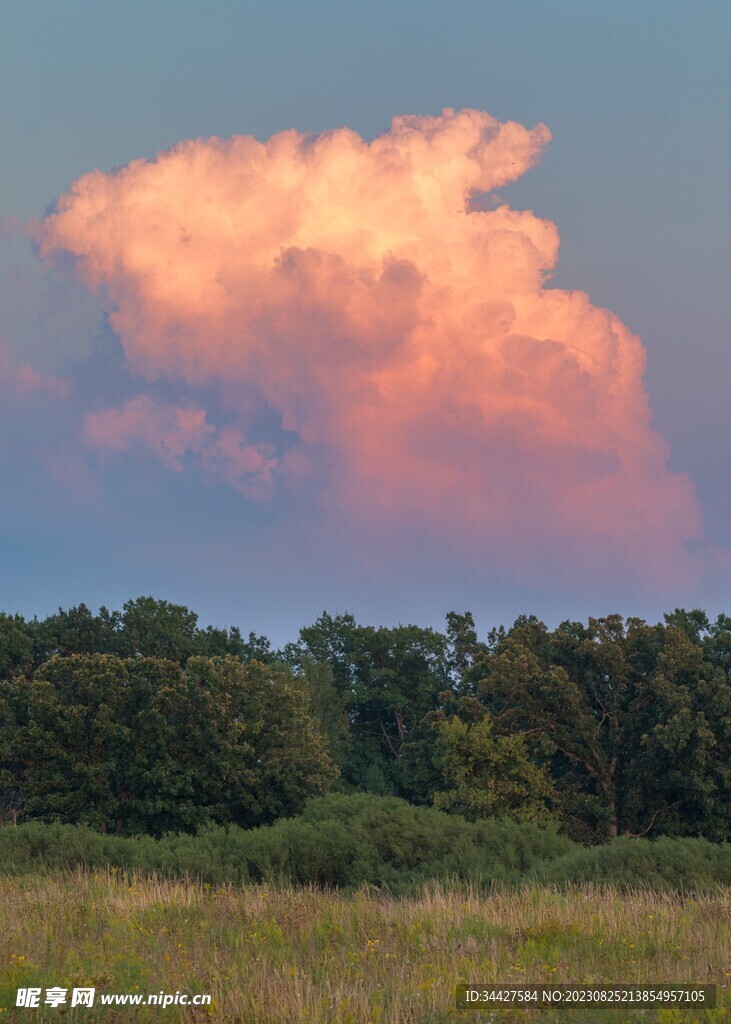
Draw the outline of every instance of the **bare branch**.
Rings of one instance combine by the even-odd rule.
[[[396,759],[400,759],[400,753],[394,746],[386,730],[382,720],[379,718],[378,720],[382,731],[384,736],[391,751]]]
[[[683,802],[682,799],[671,804],[664,808],[660,808],[654,812],[647,827],[641,832],[636,833],[628,832],[624,833],[628,837],[639,838],[647,835],[654,825],[655,822],[659,815],[677,806]]]

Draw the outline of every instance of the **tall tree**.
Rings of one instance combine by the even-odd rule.
[[[33,663],[33,645],[32,636],[28,625],[21,615],[10,615],[0,612],[0,679],[9,678],[17,674],[30,671]]]
[[[40,621],[36,620],[30,625],[34,643],[34,659],[37,667],[55,655],[63,656],[98,653],[103,654],[116,653],[121,618],[119,612],[111,612],[102,605],[97,615],[93,614],[85,603],[67,609],[59,608],[58,612]]]
[[[479,641],[472,613],[468,611],[464,613],[449,612],[446,616],[446,630],[449,665],[453,680],[453,688],[456,693],[467,696],[474,694],[476,681],[479,676],[478,667],[487,654],[488,648],[486,644]]]
[[[565,622],[551,634],[546,628],[523,622],[499,640],[485,665],[479,692],[501,732],[522,731],[533,737],[537,756],[551,756],[554,777],[598,800],[609,837],[625,832],[644,835],[654,829],[695,831],[700,818],[707,820],[711,807],[718,811],[724,798],[722,773],[717,770],[719,731],[729,700],[728,686],[686,630],[673,626],[649,626],[641,620],[614,616],[589,620],[588,624]]]
[[[173,661],[154,658],[120,659],[112,655],[53,657],[29,681],[19,677],[0,683],[0,787],[22,794],[24,817],[86,824],[103,831],[142,832],[190,831],[207,821],[233,821],[249,827],[298,812],[308,797],[325,791],[337,774],[327,755],[327,743],[309,714],[307,698],[284,668],[253,662],[245,664],[234,658],[191,658],[185,667]]]
[[[300,631],[300,643],[287,649],[287,658],[299,664],[305,656],[330,666],[336,691],[343,697],[350,728],[350,738],[342,768],[343,780],[355,787],[414,798],[417,794],[401,760],[403,744],[416,740],[427,713],[438,708],[438,693],[451,685],[447,638],[436,631],[415,626],[381,627],[359,626],[351,615],[332,617],[324,613],[314,625]]]
[[[155,657],[184,663],[190,657],[204,653],[204,645],[197,626],[197,614],[184,606],[147,596],[126,602],[123,607],[117,653],[124,657]]]

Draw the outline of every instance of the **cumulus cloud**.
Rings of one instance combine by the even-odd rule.
[[[22,400],[37,394],[44,394],[58,398],[66,398],[70,393],[69,382],[55,375],[39,373],[29,364],[25,363],[15,367],[11,358],[11,349],[9,344],[0,336],[0,390],[6,400]]]
[[[278,486],[296,489],[317,478],[323,515],[336,516],[358,535],[359,524],[379,523],[382,536],[409,524],[472,564],[531,579],[563,567],[575,572],[628,572],[662,583],[687,578],[693,563],[687,547],[701,536],[700,514],[687,476],[667,469],[668,447],[652,426],[643,377],[645,354],[641,342],[612,312],[593,306],[586,294],[546,286],[560,245],[556,226],[532,213],[472,199],[518,178],[537,162],[551,134],[543,124],[531,129],[472,110],[445,110],[439,117],[397,116],[388,131],[369,143],[347,128],[314,136],[286,130],[263,142],[247,137],[185,141],[151,161],[137,160],[111,173],[92,172],[76,181],[39,228],[40,253],[48,260],[69,259],[88,286],[107,294],[129,367],[144,383],[144,393],[120,409],[101,410],[86,417],[85,439],[94,448],[152,454],[173,471],[192,461],[246,493],[261,495]],[[277,420],[269,438],[253,440],[261,408]],[[155,394],[177,388],[188,397],[172,405]]]
[[[103,450],[123,452],[137,451],[155,456],[169,469],[176,472],[183,471],[185,456],[189,456],[208,473],[219,476],[242,493],[258,498],[267,497],[272,485],[272,471],[278,464],[271,445],[246,445],[239,431],[229,427],[218,429],[208,422],[205,410],[156,402],[147,395],[129,401],[120,409],[107,409],[87,414],[84,423],[84,437],[89,446]]]

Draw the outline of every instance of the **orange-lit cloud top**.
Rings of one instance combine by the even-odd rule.
[[[86,419],[85,438],[92,448],[147,451],[175,470],[190,460],[249,494],[290,487],[318,478],[323,513],[351,522],[355,537],[362,522],[412,526],[476,565],[529,578],[567,567],[575,573],[632,570],[659,583],[685,579],[693,566],[685,546],[700,537],[700,515],[687,477],[668,471],[666,443],[652,428],[642,377],[646,358],[641,342],[610,312],[593,306],[586,295],[544,286],[558,255],[556,226],[526,210],[470,210],[469,198],[515,180],[536,163],[551,134],[543,124],[531,129],[472,110],[445,110],[439,117],[395,117],[390,130],[369,143],[347,128],[315,136],[286,130],[263,143],[249,137],[184,142],[152,161],[138,160],[110,174],[92,172],[77,181],[41,226],[41,254],[71,253],[88,286],[106,291],[131,370],[147,380],[146,393],[120,409],[99,410]],[[252,440],[253,410],[263,404],[280,418],[279,437]],[[178,406],[152,398],[157,383],[183,386],[187,398]],[[214,427],[203,396],[218,391],[227,422]]]

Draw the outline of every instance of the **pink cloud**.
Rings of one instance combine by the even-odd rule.
[[[183,470],[185,457],[189,455],[207,472],[221,477],[238,490],[252,497],[265,497],[272,485],[272,470],[278,465],[270,447],[247,445],[239,432],[231,428],[219,430],[207,422],[205,410],[198,408],[185,408],[159,403],[144,395],[129,401],[119,409],[107,409],[87,414],[83,429],[84,440],[89,447],[112,452],[137,452],[154,456],[171,471],[179,472]]]
[[[54,375],[38,373],[28,364],[23,364],[15,368],[12,364],[10,353],[10,346],[0,338],[0,388],[15,399],[25,399],[34,394],[43,393],[62,399],[67,397],[70,393],[70,385],[67,381]]]
[[[84,281],[111,296],[112,319],[132,371],[145,379],[202,391],[196,408],[154,404],[148,397],[88,416],[84,433],[90,447],[150,453],[177,472],[188,454],[207,472],[244,491],[282,481],[296,492],[324,450],[330,475],[321,487],[321,506],[352,525],[379,523],[383,534],[411,523],[465,562],[531,580],[556,572],[622,574],[662,584],[690,578],[696,566],[687,546],[702,536],[701,516],[688,477],[668,470],[668,447],[650,423],[643,343],[612,312],[593,306],[586,294],[545,286],[559,254],[556,226],[530,212],[470,200],[516,179],[536,163],[551,134],[543,124],[531,129],[472,110],[446,110],[438,117],[395,117],[390,130],[369,143],[347,128],[312,137],[287,130],[262,143],[250,137],[185,141],[152,161],[138,160],[113,173],[92,172],[77,181],[38,230],[44,258],[70,252]],[[252,394],[274,412],[299,443],[285,451],[247,444]],[[227,399],[231,422],[219,429],[210,422],[203,397],[218,389]]]

